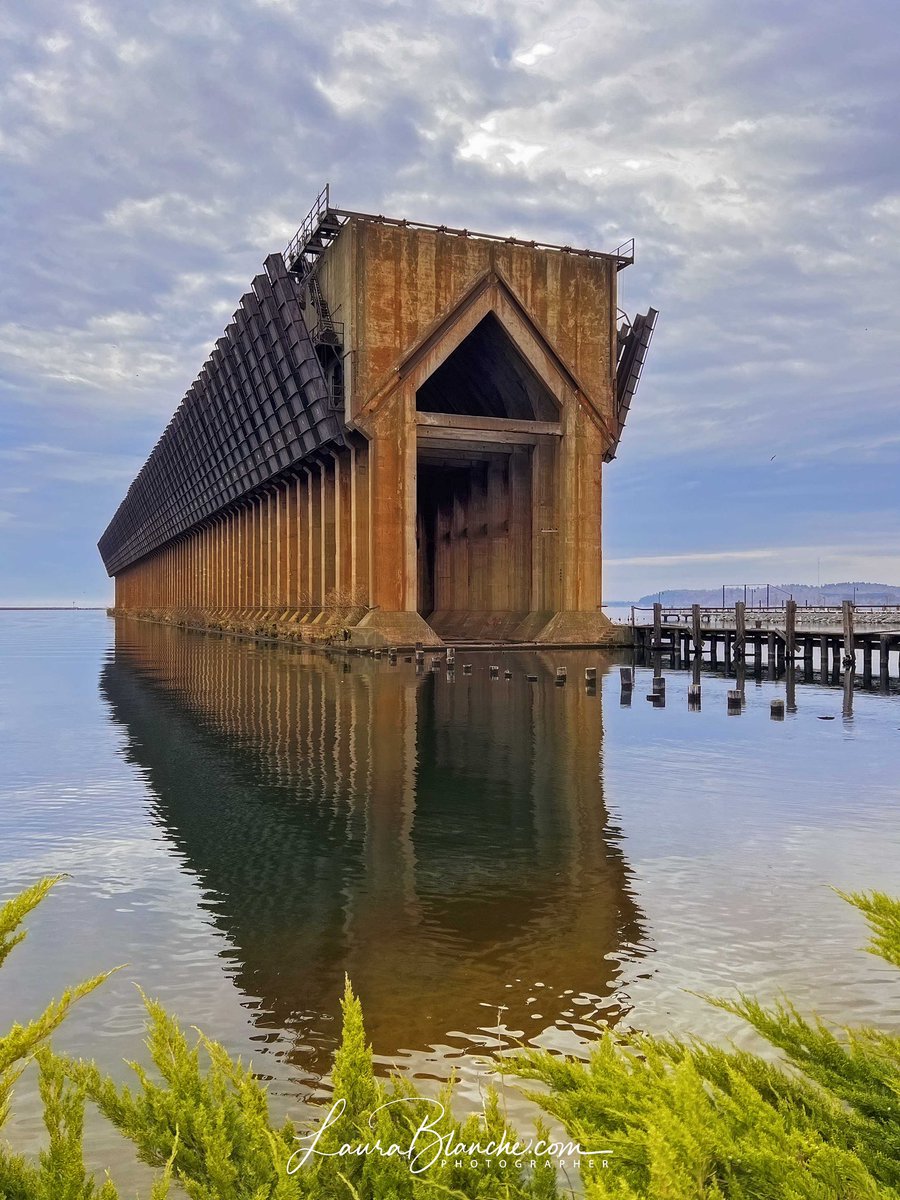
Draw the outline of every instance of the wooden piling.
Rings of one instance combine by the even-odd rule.
[[[813,661],[814,641],[812,635],[805,635],[803,639],[803,652],[804,682],[811,682],[813,677]]]
[[[744,602],[740,601],[735,604],[735,632],[732,653],[735,661],[744,661],[745,657],[746,631],[746,618]]]
[[[855,671],[855,648],[854,625],[854,607],[851,601],[847,600],[842,602],[843,652],[842,664],[847,672],[852,676]]]
[[[785,713],[785,700],[778,698],[780,699],[772,699],[770,706],[770,715],[773,720],[783,720]]]
[[[701,685],[697,681],[689,685],[688,692],[688,709],[696,711],[701,709]]]
[[[796,712],[796,671],[794,659],[788,659],[786,666],[786,698],[787,710],[792,713]]]
[[[653,606],[653,649],[657,650],[661,649],[662,633],[662,607],[661,603],[657,602]]]
[[[792,600],[786,602],[785,611],[785,640],[784,644],[785,654],[788,659],[793,659],[796,652],[796,614],[797,608],[796,601]]]
[[[702,656],[702,634],[700,604],[692,604],[692,629],[693,651],[694,655],[698,657]]]

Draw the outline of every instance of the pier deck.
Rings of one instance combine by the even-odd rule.
[[[781,674],[787,661],[801,660],[810,672],[816,655],[822,679],[838,680],[841,670],[856,673],[857,655],[861,655],[864,686],[872,686],[874,655],[878,654],[878,670],[881,683],[886,685],[890,677],[892,653],[897,655],[897,666],[900,671],[900,606],[855,605],[846,600],[841,606],[800,607],[792,600],[779,607],[749,608],[740,601],[732,607],[693,606],[676,608],[656,604],[651,608],[632,607],[631,623],[634,648],[650,654],[667,655],[678,665],[707,655],[712,666],[718,665],[720,652],[726,671],[734,664],[752,661],[756,669],[765,665],[770,675]]]

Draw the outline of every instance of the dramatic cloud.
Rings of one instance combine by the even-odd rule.
[[[896,133],[898,25],[885,0],[854,9],[838,2],[732,5],[703,0],[626,7],[607,0],[526,0],[513,8],[493,0],[321,4],[298,0],[156,0],[148,6],[12,0],[1,19],[0,164],[5,179],[5,269],[0,277],[0,385],[3,389],[3,539],[16,566],[6,585],[24,598],[52,593],[56,570],[61,592],[102,596],[105,586],[92,547],[136,463],[147,452],[265,257],[286,243],[325,179],[343,206],[608,249],[635,235],[638,261],[620,276],[620,302],[629,312],[653,303],[662,314],[647,371],[606,489],[607,590],[615,596],[648,589],[663,576],[687,583],[715,569],[770,570],[755,548],[781,548],[778,566],[801,548],[839,554],[833,569],[845,577],[855,562],[900,580],[897,546],[900,449],[896,396],[900,341],[893,309],[900,279],[900,160]],[[34,554],[36,538],[65,543],[66,554]],[[66,477],[59,456],[33,447],[55,447],[76,456]],[[888,540],[861,547],[859,529]],[[855,530],[848,538],[833,532],[848,519]]]

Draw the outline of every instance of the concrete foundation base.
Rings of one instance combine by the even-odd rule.
[[[601,612],[582,612],[562,611],[554,614],[550,620],[538,633],[534,639],[537,643],[617,646],[630,644],[630,630],[615,625]]]
[[[443,647],[444,641],[418,613],[408,612],[390,612],[378,609],[369,611],[356,625],[349,629],[349,645],[369,647],[396,646],[411,646],[417,643],[431,647]]]

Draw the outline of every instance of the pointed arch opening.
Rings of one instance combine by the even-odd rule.
[[[490,311],[463,341],[417,390],[416,409],[423,412],[538,421],[556,421],[560,412],[551,391],[535,372],[495,314]]]

